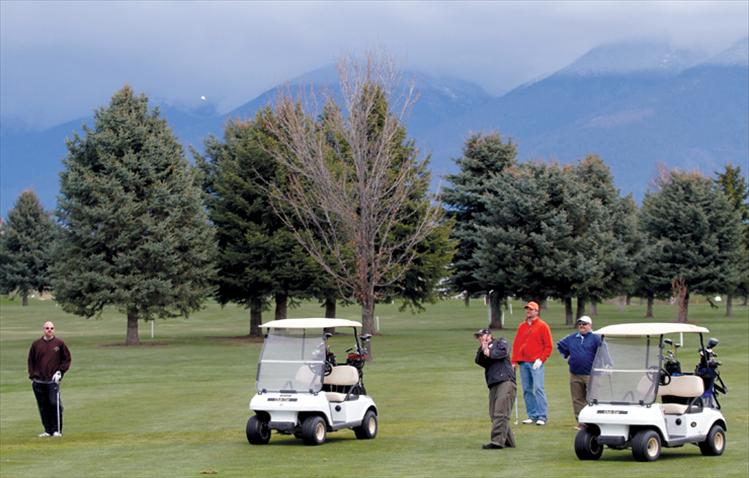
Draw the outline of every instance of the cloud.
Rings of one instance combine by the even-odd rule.
[[[226,2],[0,2],[0,115],[44,126],[90,113],[126,82],[155,98],[195,106],[203,94],[225,111],[294,76],[335,61],[342,54],[385,48],[409,68],[471,80],[496,95],[518,84],[559,69],[598,44],[645,37],[665,39],[679,46],[715,52],[748,32],[749,4],[743,2]]]

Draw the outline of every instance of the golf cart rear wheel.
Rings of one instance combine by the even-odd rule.
[[[251,444],[259,445],[266,444],[270,441],[271,431],[268,422],[261,420],[256,416],[249,417],[246,427],[246,434],[248,442]]]
[[[652,430],[643,430],[636,433],[632,440],[632,451],[634,459],[638,461],[653,461],[657,460],[661,452],[661,442],[659,434]]]
[[[360,426],[353,429],[357,439],[372,439],[376,436],[378,428],[378,423],[376,414],[372,410],[368,410],[365,414]]]
[[[306,445],[319,445],[325,442],[327,429],[326,428],[325,420],[318,416],[310,416],[305,419],[302,425],[302,436],[303,440]]]
[[[706,440],[698,444],[702,454],[706,456],[718,456],[722,454],[725,449],[726,443],[725,430],[720,425],[716,424],[711,427],[706,439]]]
[[[597,435],[592,434],[586,429],[582,429],[576,434],[574,445],[577,457],[581,460],[597,460],[601,457],[603,450],[603,446],[597,443]]]

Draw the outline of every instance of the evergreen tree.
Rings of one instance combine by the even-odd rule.
[[[512,294],[523,298],[541,301],[548,297],[558,297],[565,301],[569,321],[572,315],[571,302],[577,291],[575,287],[589,279],[595,270],[594,258],[579,250],[579,232],[576,228],[583,220],[585,198],[573,175],[556,164],[528,163],[507,170],[494,178],[486,196],[486,209],[484,225],[478,227],[479,245],[476,256],[478,262],[477,277],[487,283],[501,285],[505,294]]]
[[[250,308],[250,336],[260,336],[261,314],[269,296],[274,296],[276,303],[276,319],[286,319],[288,299],[310,297],[316,281],[322,274],[321,270],[296,240],[292,232],[275,212],[268,191],[268,184],[281,180],[283,175],[274,159],[264,148],[263,142],[273,141],[262,129],[262,121],[236,121],[226,124],[223,143],[212,137],[206,141],[206,158],[198,157],[198,163],[204,172],[204,189],[207,194],[206,202],[211,220],[215,226],[218,246],[218,269],[216,297],[220,303],[236,302]],[[267,109],[258,117],[272,115]]]
[[[150,112],[146,95],[136,96],[128,85],[114,94],[108,107],[96,110],[93,130],[84,126],[84,137],[76,136],[67,144],[68,153],[64,163],[57,214],[63,229],[55,267],[55,295],[65,311],[88,317],[96,316],[108,305],[114,306],[127,315],[126,345],[139,344],[138,321],[183,315],[198,309],[211,291],[213,236],[202,205],[200,187],[195,172],[186,160],[181,146],[156,108]]]
[[[635,206],[631,198],[620,198],[608,168],[598,157],[590,156],[574,166],[534,163],[511,167],[494,176],[484,196],[485,212],[478,219],[478,250],[475,254],[477,278],[501,288],[504,292],[539,301],[549,297],[556,297],[564,301],[566,322],[569,326],[574,323],[572,303],[574,298],[578,298],[578,315],[582,315],[586,301],[596,301],[630,289],[635,262],[631,256],[636,233]]]
[[[28,295],[35,290],[41,293],[51,288],[50,266],[51,248],[54,239],[55,227],[48,213],[44,211],[34,191],[27,190],[21,193],[14,207],[9,213],[7,224],[0,223],[0,291],[6,294],[16,290],[21,297],[23,306],[28,305]]]
[[[585,281],[575,286],[578,296],[578,317],[585,313],[585,300],[595,303],[606,298],[629,292],[633,286],[637,252],[642,248],[641,239],[637,229],[636,205],[631,197],[621,198],[608,168],[599,157],[592,155],[587,157],[574,167],[573,172],[584,200],[580,205],[583,209],[577,216],[579,222],[575,226],[578,236],[578,250],[594,260],[589,262],[587,274]]]
[[[686,173],[673,171],[659,183],[660,190],[655,193],[650,193],[644,198],[641,217],[645,229],[658,246],[658,256],[654,259],[658,266],[656,283],[660,285],[662,293],[667,293],[667,284],[671,286],[672,292],[679,306],[678,321],[686,321],[688,317],[688,302],[691,293],[711,294],[725,290],[738,281],[741,248],[740,244],[741,224],[738,211],[730,205],[728,198],[709,180],[696,173]]]
[[[492,302],[492,314],[491,327],[500,328],[502,324],[499,318],[499,300],[504,297],[503,284],[482,282],[476,275],[479,265],[475,255],[478,248],[478,238],[477,227],[483,219],[486,208],[484,197],[493,178],[515,164],[517,150],[512,141],[504,142],[498,132],[489,135],[475,134],[468,138],[464,146],[462,158],[455,160],[460,172],[446,177],[451,185],[443,190],[443,198],[448,216],[455,221],[450,237],[457,243],[456,252],[450,267],[451,274],[449,284],[453,292],[464,293],[467,306],[472,294],[494,290],[490,298]]]
[[[733,297],[736,293],[744,296],[744,305],[746,305],[746,299],[749,294],[749,189],[746,178],[741,173],[740,167],[727,164],[723,172],[719,173],[716,182],[718,186],[728,198],[731,205],[738,213],[742,223],[741,258],[739,263],[740,271],[737,283],[728,285],[726,303],[726,316],[732,316]]]

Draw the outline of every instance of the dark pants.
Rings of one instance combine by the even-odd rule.
[[[570,373],[570,389],[574,414],[577,421],[580,412],[587,404],[587,396],[588,386],[590,379],[590,375],[578,375]]]
[[[516,384],[510,380],[493,385],[490,389],[489,396],[489,413],[492,420],[491,442],[502,447],[515,448],[515,443],[514,435],[510,427],[510,420],[513,406],[516,394]]]
[[[55,432],[62,432],[63,414],[63,407],[61,401],[58,402],[59,398],[59,384],[53,382],[49,383],[44,383],[33,381],[32,386],[36,399],[42,423],[46,432],[51,435]],[[59,414],[59,427],[58,424],[58,412]]]

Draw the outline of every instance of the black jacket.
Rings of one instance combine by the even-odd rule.
[[[509,380],[516,382],[515,372],[511,364],[510,358],[511,354],[509,345],[504,337],[493,339],[489,346],[490,352],[490,356],[485,356],[480,345],[476,353],[475,362],[479,365],[484,367],[486,383],[489,388],[496,384]]]

